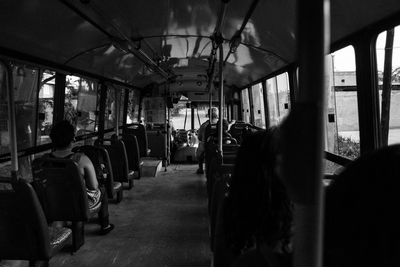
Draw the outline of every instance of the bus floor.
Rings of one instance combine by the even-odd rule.
[[[212,255],[209,248],[208,225],[208,218],[205,179],[205,175],[195,175],[197,165],[170,165],[167,172],[162,171],[158,173],[157,177],[143,177],[139,180],[135,180],[135,187],[128,191],[124,191],[124,198],[120,204],[109,204],[110,221],[115,225],[115,229],[107,235],[101,236],[95,233],[100,229],[97,224],[90,222],[85,225],[85,244],[75,253],[71,255],[67,246],[50,260],[50,266],[156,266],[181,267],[186,266],[197,267],[210,265]],[[0,266],[29,266],[26,261],[8,261],[0,262]]]

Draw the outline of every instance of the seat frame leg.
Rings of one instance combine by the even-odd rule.
[[[123,191],[122,189],[120,190],[116,193],[116,203],[120,203],[122,201],[123,197]]]
[[[84,237],[84,222],[78,221],[80,222],[72,222],[72,227],[71,225],[72,233],[72,246],[73,252],[75,252],[83,245],[85,240]]]

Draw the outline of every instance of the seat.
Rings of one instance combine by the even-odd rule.
[[[85,154],[92,162],[96,171],[96,175],[99,183],[105,187],[108,197],[112,199],[115,199],[116,203],[122,202],[123,197],[123,193],[122,186],[121,182],[114,181],[113,171],[112,168],[111,161],[108,154],[107,150],[103,147],[87,145],[75,147],[72,152],[80,152]]]
[[[136,136],[132,134],[122,134],[122,139],[126,147],[126,151],[127,153],[129,170],[132,170],[138,173],[136,179],[140,179],[141,177],[141,169],[143,165],[143,162],[140,157],[139,147]]]
[[[95,214],[99,212],[101,204],[89,210],[88,205],[88,200],[85,186],[77,165],[72,159],[64,159],[57,158],[43,157],[34,160],[32,164],[33,181],[32,184],[37,194],[48,222],[61,221],[68,221],[72,222],[72,232],[73,250],[76,251],[84,244],[84,222],[88,220],[91,214]]]
[[[131,189],[134,185],[134,180],[138,175],[138,173],[132,170],[129,170],[128,166],[128,159],[126,150],[124,142],[118,138],[112,138],[110,139],[104,139],[104,144],[102,145],[108,152],[111,163],[113,174],[114,180],[123,183],[128,183],[127,189]]]
[[[160,159],[164,158],[165,156],[166,142],[166,138],[164,129],[160,130],[151,130],[147,131],[148,144],[150,149],[150,153],[149,155],[150,157],[154,157]]]
[[[145,127],[141,124],[136,123],[131,125],[128,128],[124,129],[124,134],[132,134],[136,136],[139,147],[139,152],[141,157],[147,157],[149,156],[151,151],[148,146],[148,142],[147,135]]]
[[[48,227],[45,216],[36,194],[31,185],[21,178],[20,180],[13,184],[13,190],[0,190],[0,259],[9,260],[29,260],[29,266],[36,266],[36,263],[41,261],[43,266],[49,266],[49,261],[53,255],[67,244],[71,242],[71,230],[67,228],[61,227],[57,228],[53,227]]]
[[[335,263],[342,266],[398,266],[400,232],[398,227],[400,222],[397,212],[400,196],[399,192],[400,184],[400,145],[392,145],[364,155],[348,165],[332,182],[326,189],[325,200],[325,248],[326,253],[324,257],[327,262],[331,262],[336,258]],[[340,254],[340,262],[336,257]]]

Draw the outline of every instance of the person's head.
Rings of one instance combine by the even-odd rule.
[[[52,128],[50,133],[50,137],[52,141],[53,147],[56,149],[63,149],[69,147],[73,141],[75,136],[75,130],[73,126],[69,121],[65,120],[64,120],[55,124]]]
[[[210,108],[208,112],[210,120],[213,120],[214,121],[218,119],[219,117],[218,113],[218,109],[215,107],[211,107],[213,108]]]

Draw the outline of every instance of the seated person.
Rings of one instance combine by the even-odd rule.
[[[229,192],[224,221],[227,240],[233,255],[237,258],[233,266],[290,266],[291,256],[291,242],[293,210],[292,205],[277,169],[278,160],[277,129],[270,129],[266,131],[260,131],[252,134],[245,138],[238,152]]]
[[[74,153],[71,151],[73,142],[75,137],[74,128],[68,121],[64,120],[53,126],[50,133],[50,137],[54,148],[52,153],[49,156],[57,158],[70,158],[77,163],[81,174],[85,182],[88,199],[88,205],[90,210],[101,202],[101,207],[99,213],[99,219],[101,227],[101,234],[106,234],[113,230],[114,225],[109,223],[108,202],[108,198],[105,191],[99,186],[94,167],[90,159],[85,155],[81,153]]]
[[[227,120],[225,119],[223,119],[223,143],[226,144],[230,144],[232,143],[231,139],[232,140],[236,143],[236,139],[234,139],[228,131],[229,127],[229,124]],[[219,119],[218,122],[216,124],[217,131],[212,132],[211,125],[208,125],[205,130],[205,139],[207,142],[211,140],[211,139],[216,140],[218,140],[219,132]]]

